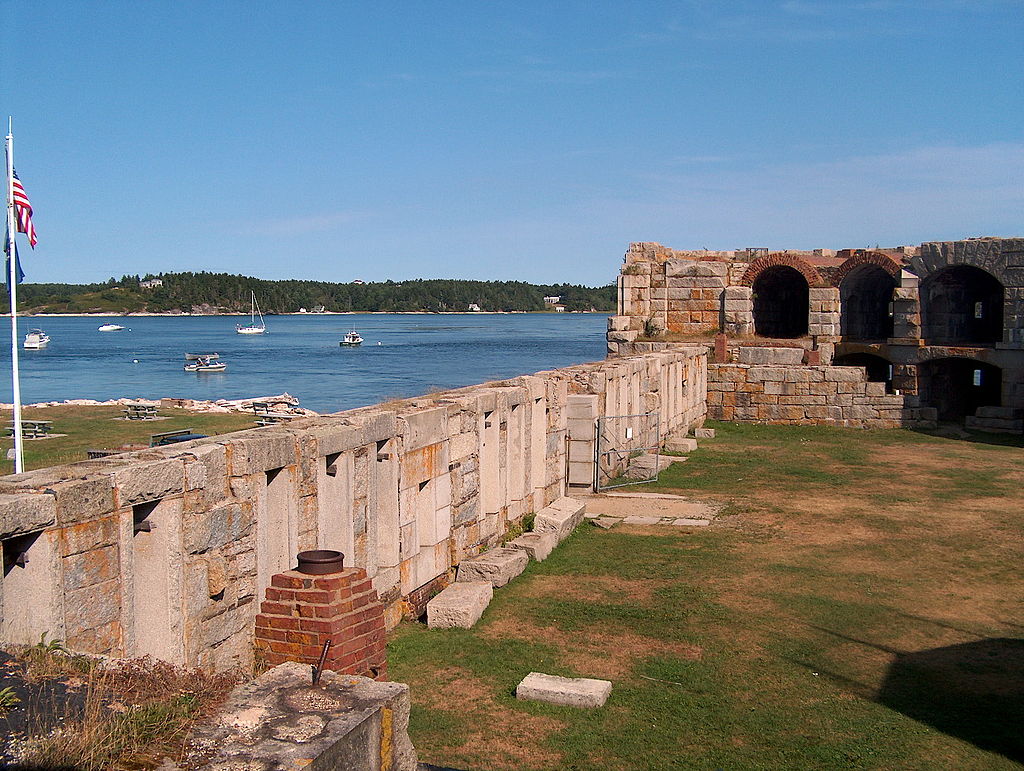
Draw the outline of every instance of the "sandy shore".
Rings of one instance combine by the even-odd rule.
[[[23,405],[23,408],[42,408],[68,406],[124,406],[128,404],[144,404],[167,408],[178,408],[201,413],[249,412],[254,402],[263,402],[269,404],[274,412],[306,416],[314,416],[320,413],[300,407],[299,399],[287,393],[278,395],[252,397],[234,400],[223,399],[212,401],[178,398],[145,399],[135,398],[122,398],[104,401],[89,399],[73,399],[58,401],[49,401]],[[13,410],[13,404],[0,403],[0,410]]]

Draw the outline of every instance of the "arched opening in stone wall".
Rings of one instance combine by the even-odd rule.
[[[923,338],[929,343],[942,344],[984,344],[1002,341],[1003,331],[1003,286],[1000,281],[986,271],[970,266],[960,265],[944,269],[930,276],[923,282],[920,290]]]
[[[975,360],[960,358],[933,359],[918,366],[919,389],[922,406],[937,408],[939,420],[960,420],[975,413],[979,406],[999,406],[1001,402],[1002,371],[998,367]]]
[[[764,269],[753,282],[753,311],[755,334],[765,337],[778,338],[796,338],[806,335],[808,331],[809,289],[807,281],[799,271],[786,265],[777,265]]]
[[[854,366],[865,367],[867,374],[867,380],[871,382],[885,382],[887,392],[891,393],[893,389],[892,381],[893,377],[893,365],[885,358],[872,354],[859,352],[836,356],[833,360],[833,366]]]
[[[892,274],[875,264],[865,263],[855,268],[845,276],[840,285],[841,313],[841,334],[846,339],[880,341],[893,336],[893,323],[892,306],[893,292],[897,285],[896,279]]]

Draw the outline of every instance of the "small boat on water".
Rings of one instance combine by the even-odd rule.
[[[222,372],[226,370],[227,364],[219,360],[219,355],[215,353],[213,354],[186,354],[186,362],[183,368],[185,372],[193,372],[197,373],[210,372]],[[193,355],[196,358],[188,358]]]
[[[32,329],[26,334],[23,345],[24,349],[35,350],[45,348],[49,343],[51,338],[41,329]]]
[[[344,347],[352,347],[359,346],[364,340],[358,332],[353,329],[345,335],[344,339],[339,344]]]
[[[262,314],[256,301],[254,292],[251,292],[251,320],[249,325],[236,325],[236,333],[249,335],[262,334],[266,333],[266,328]],[[259,323],[256,322],[257,314],[259,318]]]
[[[125,329],[125,327],[116,323],[108,322],[98,327],[98,331],[105,332],[116,331],[120,331]]]

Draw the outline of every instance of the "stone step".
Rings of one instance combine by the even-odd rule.
[[[553,533],[559,543],[565,539],[579,524],[582,520],[585,512],[585,504],[579,500],[563,496],[537,513],[534,522],[534,531],[540,533]]]
[[[493,588],[490,581],[457,581],[447,587],[427,603],[427,624],[429,628],[471,628],[479,619],[493,597]]]
[[[672,452],[691,452],[697,449],[698,445],[697,440],[692,438],[684,437],[682,438],[673,438],[667,439],[664,443],[664,450]]]
[[[1021,433],[1024,428],[1024,420],[1020,419],[999,418],[993,417],[979,417],[967,416],[965,419],[965,427],[969,429],[998,433]]]
[[[487,551],[477,556],[463,560],[458,566],[457,577],[457,582],[478,581],[487,581],[495,588],[503,586],[523,572],[529,561],[529,554],[522,549],[499,547]]]
[[[526,551],[530,558],[536,561],[542,561],[548,557],[557,544],[556,535],[551,532],[529,532],[507,542],[505,546]]]
[[[516,698],[520,700],[531,700],[566,706],[593,708],[603,706],[611,693],[612,685],[611,681],[586,678],[568,678],[531,672],[516,687]]]

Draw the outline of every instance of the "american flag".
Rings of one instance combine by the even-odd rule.
[[[13,198],[17,223],[17,232],[25,233],[29,240],[30,245],[33,249],[37,243],[36,231],[32,222],[32,207],[16,172],[13,172]]]

